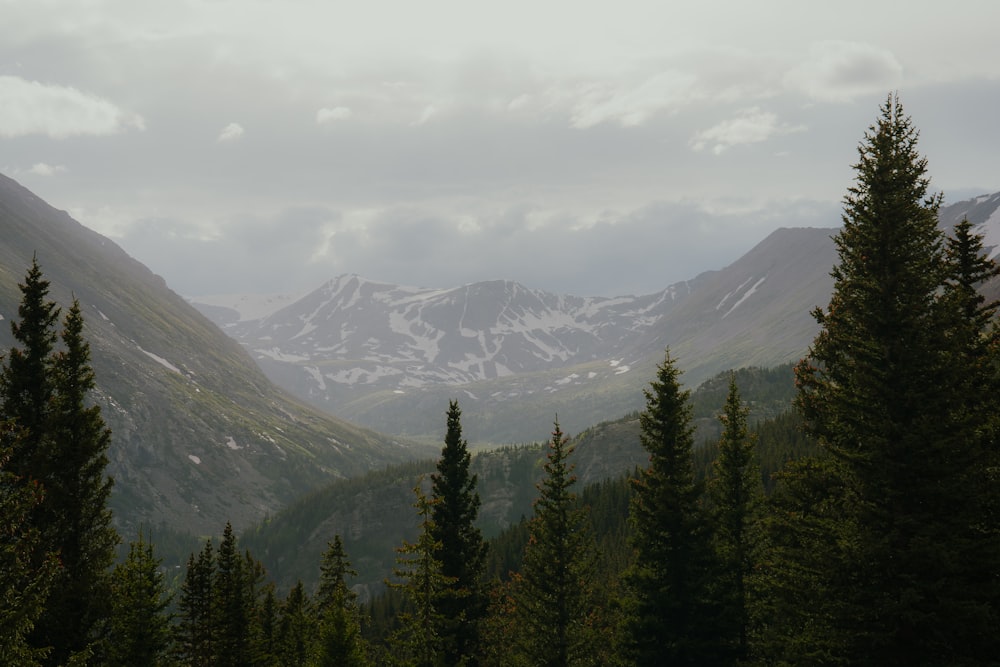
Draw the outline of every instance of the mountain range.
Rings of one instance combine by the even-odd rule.
[[[470,436],[477,442],[518,443],[544,438],[555,414],[565,423],[588,425],[643,407],[643,391],[668,345],[690,387],[724,369],[754,365],[768,367],[802,358],[818,329],[810,311],[827,303],[833,283],[830,272],[836,260],[835,229],[785,228],[776,230],[733,264],[647,295],[610,298],[564,296],[532,289],[512,281],[481,282],[448,289],[417,288],[374,282],[353,274],[336,277],[300,299],[272,299],[270,313],[247,318],[244,307],[262,303],[246,296],[194,304],[248,350],[269,378],[309,404],[381,432],[432,441],[440,430],[440,416],[449,398],[459,398],[469,419]],[[1000,193],[950,205],[939,212],[945,229],[967,216],[994,251],[1000,246]]]
[[[692,386],[721,370],[746,365],[773,366],[800,357],[817,329],[808,311],[828,299],[835,253],[829,229],[778,229],[734,264],[647,295],[610,298],[563,296],[532,289],[512,281],[483,282],[450,289],[413,288],[374,282],[344,274],[264,318],[245,320],[232,310],[195,304],[246,347],[270,379],[302,399],[318,407],[381,432],[429,440],[440,430],[440,414],[449,398],[459,398],[468,420],[470,437],[477,442],[514,443],[544,439],[556,414],[563,423],[583,426],[614,418],[643,406],[643,388],[653,376],[667,346],[685,370],[685,381]]]
[[[10,179],[0,176],[0,349],[14,344],[7,323],[16,316],[20,283],[34,255],[51,285],[51,297],[65,308],[75,296],[82,304],[98,385],[95,396],[112,431],[109,472],[116,480],[112,509],[125,536],[138,524],[170,527],[194,534],[217,534],[227,520],[240,528],[273,513],[308,491],[397,462],[436,455],[449,398],[461,399],[464,432],[472,445],[544,441],[556,416],[571,433],[629,413],[643,406],[643,393],[668,345],[692,387],[721,370],[744,366],[771,367],[802,356],[817,329],[808,311],[828,301],[835,252],[830,229],[778,229],[732,265],[643,296],[578,297],[545,293],[511,281],[492,281],[448,289],[404,288],[347,276],[337,277],[300,299],[241,299],[258,308],[252,318],[217,303],[199,306],[208,318],[110,240],[88,229]],[[1000,243],[1000,195],[989,195],[942,209],[944,227],[965,216],[977,224],[992,249]]]
[[[14,342],[8,325],[21,301],[18,286],[35,255],[50,286],[50,298],[66,309],[74,296],[81,302],[98,385],[95,397],[112,432],[108,471],[115,479],[112,506],[120,529],[128,537],[139,523],[154,527],[162,524],[196,534],[217,534],[228,520],[240,527],[282,507],[308,489],[428,452],[335,418],[305,404],[277,388],[261,372],[249,355],[159,278],[108,239],[88,229],[8,178],[0,176],[0,335],[0,348],[9,348]]]

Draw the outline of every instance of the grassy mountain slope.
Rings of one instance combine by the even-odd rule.
[[[335,482],[312,493],[248,531],[240,543],[261,560],[279,586],[288,588],[300,578],[310,590],[318,582],[320,556],[335,534],[340,534],[351,561],[359,573],[356,582],[363,596],[379,591],[394,562],[396,546],[416,538],[417,528],[413,489],[422,477],[425,493],[430,491],[429,475],[436,469],[434,460],[392,466],[356,479]],[[478,476],[478,489],[482,502],[479,525],[485,536],[493,536],[530,515],[537,492],[534,486],[541,477],[544,452],[541,443],[480,452],[472,458],[472,472]],[[587,428],[569,440],[576,449],[571,459],[582,488],[586,484],[616,477],[648,462],[648,456],[639,443],[638,413]],[[767,419],[788,411],[794,391],[790,365],[768,370],[754,368],[737,371],[737,383],[752,410],[751,421]],[[706,381],[692,396],[698,443],[718,438],[720,431],[717,415],[724,403],[728,386],[728,372]],[[573,423],[560,419],[563,430],[572,436]],[[463,433],[474,423],[463,410]],[[544,431],[539,434],[539,442],[548,436]],[[442,415],[440,429],[443,433],[443,410],[437,411]]]
[[[160,279],[109,240],[77,223],[8,178],[0,176],[0,310],[5,322],[0,328],[0,349],[12,345],[8,321],[15,317],[20,295],[17,287],[34,254],[51,286],[50,297],[65,307],[75,295],[82,305],[98,384],[97,399],[113,432],[109,472],[116,480],[112,503],[118,523],[126,530],[140,522],[165,525],[198,533],[217,533],[228,519],[240,527],[274,511],[310,488],[420,454],[412,447],[328,416],[284,394],[267,380],[244,350],[172,291]]]

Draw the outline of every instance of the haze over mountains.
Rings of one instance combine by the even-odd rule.
[[[251,355],[112,241],[87,229],[8,178],[0,176],[0,348],[12,344],[8,324],[21,297],[17,288],[34,254],[52,285],[51,297],[65,307],[75,294],[83,306],[98,384],[97,399],[113,432],[109,472],[116,480],[113,507],[120,525],[163,524],[201,534],[217,532],[227,519],[240,527],[271,513],[313,487],[403,460],[433,456],[438,450],[448,398],[461,399],[466,435],[473,445],[544,440],[556,415],[573,432],[642,407],[642,392],[668,344],[692,387],[720,370],[750,365],[771,366],[800,357],[816,331],[809,310],[827,301],[834,255],[830,229],[780,229],[731,265],[647,295],[604,298],[549,294],[507,280],[444,289],[401,287],[344,275],[299,299],[265,304],[256,319],[241,319],[237,311],[204,307]],[[980,226],[991,248],[1000,245],[1000,194],[952,205],[941,213],[945,227],[966,215]],[[260,299],[243,301],[261,307]]]
[[[440,408],[449,398],[461,397],[474,439],[493,443],[525,442],[543,438],[556,413],[565,423],[592,424],[642,407],[642,392],[668,344],[692,387],[720,370],[751,365],[772,366],[801,358],[818,329],[810,310],[828,302],[836,253],[832,239],[835,229],[799,228],[776,230],[732,265],[646,295],[612,298],[557,295],[529,288],[512,281],[482,282],[449,289],[416,288],[373,282],[356,275],[339,276],[294,302],[271,300],[272,314],[249,318],[245,308],[268,309],[260,300],[247,297],[196,305],[247,348],[270,379],[311,404],[382,432],[432,440],[440,429]],[[942,209],[942,224],[949,228],[965,216],[978,225],[989,247],[1000,246],[1000,195],[987,195]]]
[[[51,285],[50,297],[66,309],[74,295],[82,304],[98,387],[96,399],[113,434],[108,471],[115,479],[112,507],[121,526],[166,524],[198,534],[218,532],[228,519],[238,527],[278,509],[311,487],[415,456],[416,452],[395,440],[348,424],[300,403],[273,385],[239,346],[114,243],[53,208],[10,179],[0,176],[0,345],[4,350],[13,343],[8,322],[16,316],[21,282],[34,254]]]

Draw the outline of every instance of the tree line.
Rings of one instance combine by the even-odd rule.
[[[104,473],[108,435],[98,411],[83,400],[94,385],[79,306],[75,301],[56,336],[57,311],[35,261],[24,283],[13,348],[0,368],[0,507],[4,517],[0,547],[0,659],[12,664],[365,665],[988,665],[1000,662],[1000,510],[997,499],[1000,354],[995,302],[987,302],[977,288],[1000,273],[967,221],[947,235],[936,226],[941,196],[930,194],[926,160],[917,150],[918,133],[896,96],[890,95],[859,146],[855,183],[846,194],[831,301],[813,312],[821,330],[795,372],[801,435],[777,453],[752,432],[733,376],[719,415],[721,429],[708,476],[697,475],[691,398],[669,349],[646,391],[639,432],[649,465],[578,496],[569,441],[556,418],[532,517],[512,530],[517,547],[493,551],[476,526],[480,503],[457,401],[449,404],[444,446],[431,479],[413,489],[419,537],[400,546],[389,592],[364,610],[349,587],[353,569],[339,536],[334,536],[320,562],[320,585],[310,594],[300,582],[280,599],[256,558],[239,549],[231,527],[190,557],[173,600],[149,539],[140,534],[124,562],[112,567],[116,537],[106,504],[111,482]],[[789,459],[766,485],[760,473],[761,452]],[[784,417],[756,433],[788,433],[795,427]]]

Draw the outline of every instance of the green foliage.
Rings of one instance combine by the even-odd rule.
[[[112,574],[112,593],[107,656],[109,665],[128,667],[135,665],[147,665],[154,667],[164,663],[170,643],[170,620],[167,610],[171,600],[166,588],[164,574],[161,568],[161,560],[155,555],[152,542],[140,531],[137,540],[130,543],[126,561],[117,565]]]
[[[253,602],[250,598],[251,588],[248,583],[249,574],[246,570],[244,558],[239,553],[231,524],[227,523],[216,555],[214,579],[212,589],[212,611],[215,634],[214,639],[216,663],[220,665],[246,665],[249,661],[251,632],[250,623],[253,613]]]
[[[977,255],[966,226],[947,250],[936,220],[941,196],[930,196],[925,159],[916,151],[918,133],[896,97],[890,95],[859,149],[856,183],[845,198],[844,227],[835,239],[839,254],[834,291],[827,309],[814,312],[822,328],[797,372],[800,389],[798,400],[808,431],[820,441],[843,488],[842,540],[852,546],[835,565],[843,584],[828,591],[838,599],[831,632],[846,641],[838,658],[856,664],[959,663],[997,654],[997,617],[995,584],[996,557],[984,558],[983,553],[997,553],[995,538],[977,528],[985,523],[983,470],[989,459],[982,434],[994,401],[977,399],[990,389],[983,372],[985,349],[978,342],[992,310],[983,310],[968,288],[994,270]]]
[[[668,352],[658,369],[657,376],[645,392],[647,408],[640,416],[642,445],[649,452],[649,465],[636,480],[631,506],[635,560],[626,573],[629,652],[637,665],[701,665],[715,662],[719,644],[713,623],[714,613],[708,590],[713,561],[708,520],[700,503],[701,487],[695,483],[691,457],[693,437],[689,391],[681,391],[678,370]]]
[[[366,664],[364,645],[361,635],[360,619],[356,603],[356,594],[347,587],[347,577],[356,575],[344,550],[340,535],[336,535],[322,558],[320,584],[314,604],[320,617],[318,656],[318,664],[333,666],[339,665],[350,666]]]
[[[29,645],[27,638],[43,610],[43,606],[55,577],[58,562],[54,554],[44,554],[38,559],[41,547],[40,530],[30,521],[42,498],[42,492],[37,482],[26,483],[7,470],[11,449],[18,446],[15,441],[22,433],[9,422],[0,423],[0,542],[0,664],[35,666],[45,655],[46,651]]]
[[[441,543],[434,540],[433,506],[437,501],[427,498],[418,484],[414,489],[416,500],[414,506],[420,519],[420,533],[416,542],[406,542],[397,549],[397,566],[392,573],[400,581],[388,583],[392,587],[404,592],[413,610],[401,614],[401,626],[394,635],[392,644],[396,654],[406,665],[417,667],[441,667],[447,664],[444,660],[444,641],[441,634],[444,619],[433,603],[454,581],[442,574],[440,561],[436,557]]]
[[[20,428],[6,468],[24,485],[40,482],[45,493],[29,519],[41,535],[33,561],[40,565],[48,553],[58,554],[60,565],[42,612],[31,631],[29,642],[37,648],[49,648],[44,664],[64,664],[75,656],[100,655],[103,648],[98,643],[110,611],[110,568],[119,539],[112,525],[108,504],[112,483],[105,473],[110,437],[99,408],[86,402],[95,385],[88,344],[83,336],[84,323],[79,303],[75,300],[63,321],[61,337],[54,329],[61,310],[48,297],[49,283],[44,278],[35,259],[21,287],[20,319],[10,325],[16,343],[0,369],[0,413]],[[56,350],[56,338],[62,345]]]
[[[215,652],[215,620],[216,616],[213,612],[214,604],[215,557],[211,541],[207,539],[203,548],[197,556],[191,554],[188,560],[185,577],[182,583],[178,603],[178,622],[175,627],[174,646],[174,653],[177,659],[184,664],[195,666],[205,666],[213,664]]]
[[[718,457],[714,465],[714,474],[707,488],[712,514],[713,541],[718,568],[712,594],[721,609],[716,624],[725,660],[731,665],[744,660],[749,656],[749,582],[757,563],[757,522],[764,491],[757,461],[755,442],[748,430],[746,421],[749,409],[742,403],[734,374],[731,379],[723,413],[720,418],[724,428],[718,449]]]
[[[847,637],[835,629],[834,619],[850,611],[847,600],[840,595],[841,588],[857,583],[840,578],[846,574],[843,566],[854,547],[851,524],[845,521],[845,495],[842,481],[830,457],[813,457],[790,462],[776,477],[775,490],[768,499],[762,522],[762,542],[758,568],[750,583],[753,592],[751,637],[755,662],[769,665],[841,665],[852,664],[843,656]]]
[[[298,581],[286,598],[281,607],[278,631],[278,647],[277,651],[279,664],[289,667],[305,667],[313,656],[315,624],[308,596],[302,583]]]
[[[595,574],[594,541],[585,509],[578,507],[572,488],[576,480],[568,461],[573,449],[565,444],[563,435],[557,421],[549,445],[545,474],[540,484],[534,517],[529,524],[530,535],[521,569],[511,582],[511,596],[514,602],[516,651],[526,664],[553,666],[589,664],[597,658],[594,627],[593,587]]]
[[[449,405],[445,443],[435,472],[432,476],[432,521],[431,538],[438,546],[434,555],[441,567],[441,573],[449,582],[432,601],[436,613],[442,621],[440,632],[445,663],[451,665],[466,664],[473,665],[479,650],[479,625],[486,611],[487,599],[483,584],[483,575],[486,546],[476,522],[480,505],[476,476],[470,473],[471,456],[466,443],[462,438],[461,413],[457,401],[451,401]]]

